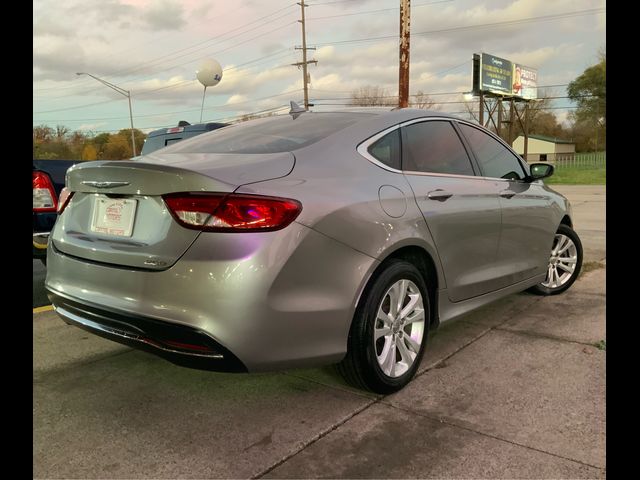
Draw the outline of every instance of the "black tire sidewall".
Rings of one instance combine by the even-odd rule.
[[[390,393],[398,390],[405,386],[414,376],[419,366],[423,356],[428,338],[430,319],[430,307],[427,286],[419,270],[410,263],[400,260],[394,260],[376,277],[365,294],[365,298],[358,316],[357,340],[356,347],[359,360],[365,367],[363,371],[365,381],[372,390],[383,393]],[[378,363],[373,341],[375,322],[379,306],[388,289],[396,282],[402,279],[411,280],[419,289],[422,296],[425,313],[425,326],[420,350],[412,365],[406,373],[396,378],[389,377],[383,373]]]

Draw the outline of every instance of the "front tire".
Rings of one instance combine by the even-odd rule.
[[[338,370],[348,382],[357,387],[367,389],[380,394],[387,394],[399,390],[409,383],[415,374],[423,357],[429,329],[430,309],[427,286],[421,274],[414,265],[402,260],[395,259],[386,263],[385,268],[372,279],[365,289],[355,314],[349,334],[347,356],[338,366]]]
[[[544,281],[530,289],[531,292],[541,295],[555,295],[563,292],[570,288],[577,278],[581,269],[583,258],[583,249],[580,239],[574,230],[567,225],[561,224],[556,233],[553,244],[547,269],[547,275]]]

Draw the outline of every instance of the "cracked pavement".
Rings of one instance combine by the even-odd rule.
[[[385,397],[350,388],[330,367],[263,374],[239,375],[206,372],[180,368],[147,353],[135,351],[64,324],[53,312],[34,313],[34,478],[462,478],[605,478],[605,375],[606,353],[600,345],[605,339],[605,256],[604,187],[553,186],[574,202],[575,226],[585,245],[585,262],[595,262],[563,296],[540,297],[521,292],[445,324],[429,340],[426,353],[415,380],[400,392]]]

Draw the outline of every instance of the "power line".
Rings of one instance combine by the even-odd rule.
[[[193,49],[194,47],[205,43],[209,43],[220,38],[223,35],[211,38],[205,41],[162,56],[144,63],[140,66],[129,70],[122,70],[111,75],[116,77],[118,74],[134,72],[145,68],[159,61],[171,56],[170,60],[174,60],[198,53],[202,50],[209,48],[209,45],[197,48],[190,52],[179,55],[175,55],[175,54],[185,50]],[[278,30],[296,22],[293,21],[252,38],[255,39]],[[251,33],[255,31],[255,29],[248,29],[222,41],[224,42],[239,37],[247,33]],[[252,39],[247,40],[215,52],[211,53],[212,54],[220,53],[236,47]],[[260,27],[290,15],[288,12],[287,14],[268,21],[263,23]],[[160,72],[174,68],[175,66],[164,70],[160,70]],[[193,58],[187,62],[188,63],[193,62]],[[181,66],[186,63],[183,63],[176,66]],[[244,26],[251,25],[252,24],[248,24]]]
[[[193,83],[193,80],[186,80],[179,83],[142,91],[136,93],[136,97],[143,95],[157,92],[157,91],[184,86],[184,85]],[[139,115],[133,116],[136,118],[144,116],[159,116],[174,113],[172,112],[165,112],[167,113],[148,115]],[[274,70],[290,66],[288,64],[284,64],[265,71]],[[61,110],[52,110],[48,111],[34,112],[35,114],[50,113],[56,112]],[[90,105],[94,105],[111,102],[116,100],[109,100],[101,102],[97,102]],[[252,73],[249,71],[241,75],[236,76],[236,78],[241,78]],[[85,121],[86,119],[81,120],[77,119],[66,119],[61,121]],[[113,117],[110,119],[116,119],[127,118],[129,117]],[[64,110],[76,109],[81,107],[70,107]],[[56,120],[47,119],[46,121],[54,121]],[[285,93],[295,92],[295,90],[290,91]],[[264,98],[270,98],[269,96]]]
[[[393,7],[391,8],[387,8],[367,11],[347,13],[343,13],[334,15],[330,15],[318,17],[311,17],[306,20],[317,20],[349,16],[369,14],[391,11],[396,11],[400,9],[397,7]],[[417,4],[410,6],[413,8],[428,6],[444,3],[449,3],[455,0],[438,0],[433,2],[421,4]]]
[[[218,51],[210,53],[212,55],[218,54],[232,49],[237,47],[248,42],[269,34],[281,29],[285,27],[296,23],[296,21],[292,21],[284,25],[279,26],[274,29],[262,33],[238,43],[235,44]],[[178,67],[183,66],[187,64],[192,63],[193,59],[186,62],[180,63],[156,72],[152,74],[140,77],[135,78],[124,82],[124,84],[131,81],[140,80],[154,76],[158,73],[171,70]],[[71,94],[67,96],[74,96],[78,94]],[[72,107],[75,108],[82,108],[82,106]],[[95,90],[90,90],[86,93],[88,93]],[[59,98],[65,97],[65,95]],[[55,109],[50,111],[56,111]],[[41,112],[35,112],[38,113],[43,113]],[[86,106],[91,106],[91,104]]]
[[[217,36],[211,37],[208,39],[177,50],[148,61],[144,64],[152,63],[158,60],[203,44],[216,40],[218,40],[227,35],[236,31],[257,23],[263,22],[263,26],[283,17],[289,15],[289,14],[264,22],[264,21],[267,18],[296,5],[292,3],[261,18],[234,28]],[[141,67],[137,66],[132,69],[122,69],[104,77],[108,79],[111,79],[119,74],[131,71],[135,71]],[[75,86],[68,86],[64,87],[52,87],[35,89],[39,91],[60,90],[77,87]],[[236,36],[238,36],[255,30],[255,28],[242,33]],[[108,58],[112,57],[116,54],[112,54]],[[223,40],[227,42],[230,38]]]
[[[451,92],[442,92],[428,93],[429,96],[443,95],[463,94],[467,92],[461,91],[455,91]],[[319,89],[314,89],[315,91],[335,93],[343,93],[352,94],[354,90],[350,91],[327,90]],[[543,85],[537,86],[538,89],[545,88],[568,86],[568,84],[556,84],[554,85]],[[415,95],[409,95],[414,97]],[[338,99],[340,98],[335,98]]]
[[[215,108],[219,108],[244,104],[273,98],[299,92],[303,89],[299,88],[277,94],[268,96],[245,100],[245,101],[229,103],[218,105],[210,106],[204,109],[205,111],[214,109]],[[62,119],[54,120],[50,119],[44,120],[33,119],[34,122],[42,121],[51,122],[57,121],[70,122],[95,121],[124,119],[130,117],[102,117],[98,118],[70,119]],[[198,108],[196,109],[192,109],[186,110],[165,112],[159,113],[139,115],[135,115],[134,118],[139,119],[137,118],[154,117],[175,114],[196,112],[201,110]]]
[[[321,2],[317,3],[309,4],[309,6],[319,6],[330,5],[340,3],[345,3],[355,1],[359,1],[357,0],[334,0],[336,1]]]
[[[564,18],[602,13],[607,10],[603,8],[597,8],[570,12],[566,12],[559,14],[549,15],[497,22],[479,24],[473,25],[454,27],[443,29],[412,33],[412,36],[423,36],[441,33],[446,33],[486,28],[498,27],[503,26],[554,20]],[[352,39],[339,41],[316,43],[315,46],[321,46],[338,45],[354,43],[364,43],[374,41],[392,39],[398,39],[397,35],[387,35],[376,37],[367,37],[359,39]]]
[[[235,120],[238,120],[246,116],[258,115],[273,112],[275,113],[281,110],[290,108],[288,104],[283,104],[276,107],[272,107],[268,109],[243,114],[229,117],[223,117],[206,120],[208,122],[221,121],[225,121],[231,123]],[[135,128],[141,130],[151,130],[171,127],[176,126],[173,124],[166,124],[168,125],[163,125]],[[105,133],[118,132],[124,129],[113,129],[111,130],[87,130],[87,132],[96,133]]]
[[[89,104],[80,105],[58,109],[54,109],[46,111],[34,112],[36,114],[57,112],[58,111],[63,111],[75,109],[82,108],[112,101],[113,100],[107,100],[107,101]],[[234,48],[240,45],[248,42],[254,40],[281,28],[283,27],[279,27],[275,29],[248,39],[235,45],[219,51],[214,53],[220,53],[227,50]],[[192,63],[190,61],[183,64],[175,65],[167,70],[181,66],[187,63]],[[293,21],[284,26],[287,26],[298,22]]]

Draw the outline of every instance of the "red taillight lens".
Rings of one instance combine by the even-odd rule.
[[[270,231],[282,229],[291,223],[298,215],[302,208],[301,204],[294,200],[274,197],[234,194],[217,194],[177,193],[163,196],[164,200],[175,219],[184,227],[205,231],[235,232],[258,231]]]
[[[57,201],[54,187],[49,177],[46,173],[39,171],[32,171],[33,197],[33,212],[55,212],[57,208]]]
[[[65,187],[61,190],[58,202],[58,214],[61,214],[67,206],[73,195],[73,191],[72,193],[67,187]]]

